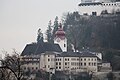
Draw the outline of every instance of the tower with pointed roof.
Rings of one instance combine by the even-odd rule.
[[[65,32],[62,27],[62,24],[60,22],[58,30],[55,32],[55,36],[54,41],[55,44],[59,44],[59,45],[63,52],[66,52],[67,50],[67,40],[65,36]]]

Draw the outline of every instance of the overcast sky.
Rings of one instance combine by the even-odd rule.
[[[80,0],[0,0],[0,54],[3,49],[9,52],[9,54],[12,50],[12,48],[15,48],[18,52],[22,52],[26,44],[37,41],[36,40],[37,32],[38,28],[41,28],[44,33],[48,24],[49,20],[52,20],[53,23],[55,17],[58,16],[59,18],[60,19],[63,13],[77,11],[78,7],[77,5],[78,5]]]

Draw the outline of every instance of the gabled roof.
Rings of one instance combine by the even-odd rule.
[[[61,52],[62,52],[62,51],[59,45],[57,44],[53,44],[46,42],[45,42],[41,44],[39,43],[27,44],[23,51],[21,55],[23,56],[26,55],[38,55],[42,53],[46,53],[44,52],[48,51]]]

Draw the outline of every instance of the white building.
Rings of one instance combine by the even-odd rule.
[[[88,72],[93,71],[91,72],[95,72],[99,71],[97,69],[98,57],[96,55],[89,53],[87,53],[87,54],[83,52],[84,53],[74,52],[64,52],[60,53],[56,52],[45,52],[38,56],[37,54],[35,58],[35,56],[30,56],[22,57],[22,60],[26,63],[23,65],[23,69],[26,70],[28,69],[33,70],[39,70],[41,69],[45,71],[55,73],[55,71],[63,71],[75,73],[80,72],[86,71]]]
[[[88,71],[97,72],[97,67],[98,57],[96,55],[89,53],[91,54],[84,54],[84,51],[83,53],[75,52],[64,52],[60,53],[54,52],[45,52],[47,53],[42,53],[40,57],[40,69],[44,70],[48,72],[50,72],[52,69],[54,74],[55,71],[66,71],[75,73],[84,71]]]
[[[90,0],[85,0],[81,1],[81,2],[78,6],[78,8],[80,15],[100,15],[101,13],[102,12],[106,10],[107,10],[108,13],[113,13],[117,11],[120,11],[120,2],[112,2],[108,0],[104,1],[100,0],[102,1]]]

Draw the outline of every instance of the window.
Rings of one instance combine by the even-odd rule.
[[[90,59],[87,60],[90,61]]]
[[[91,66],[91,63],[89,61],[88,65]]]
[[[61,62],[59,62],[59,65],[61,65]]]
[[[47,60],[50,61],[50,59]]]
[[[65,62],[65,65],[67,65],[67,62]]]
[[[58,68],[61,69],[61,67]]]
[[[75,61],[76,59],[77,58],[72,58],[70,59]]]
[[[94,59],[95,61],[97,60],[95,59]]]
[[[71,61],[71,65],[74,65],[73,61],[72,63]]]
[[[68,60],[69,62],[69,57]]]
[[[96,63],[94,63],[94,66],[96,66]]]
[[[38,68],[39,67],[36,67],[36,71]]]
[[[84,63],[84,66],[86,66],[86,63]]]
[[[76,62],[75,65],[76,67]]]
[[[67,61],[66,57],[65,60],[66,61]]]
[[[86,58],[83,60],[86,61]]]
[[[48,65],[48,68],[50,68],[50,65]]]
[[[93,67],[93,62],[92,65]]]
[[[82,59],[81,60],[82,62]]]
[[[46,69],[46,64],[45,67]]]
[[[64,46],[65,47],[66,47],[65,43]]]
[[[92,12],[92,15],[97,15],[97,12]]]
[[[90,60],[93,61],[93,59]]]
[[[57,61],[56,64],[57,65],[58,65]]]
[[[81,65],[82,67],[82,62]]]
[[[50,57],[49,54],[48,57]]]
[[[61,62],[61,59],[60,60]]]
[[[58,67],[55,68],[58,69]]]

